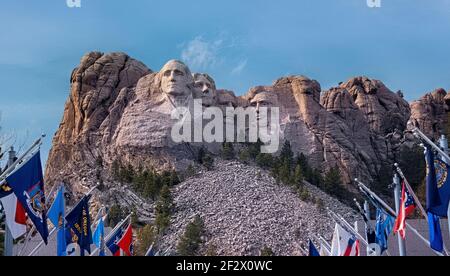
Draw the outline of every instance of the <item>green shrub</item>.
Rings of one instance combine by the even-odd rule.
[[[166,184],[162,189],[158,200],[155,209],[156,216],[155,220],[155,224],[157,231],[159,234],[163,234],[165,230],[169,227],[172,211],[174,207],[172,196],[169,188]]]
[[[188,224],[182,237],[180,241],[177,246],[178,254],[182,256],[197,256],[199,248],[202,242],[201,238],[204,232],[204,224],[202,219],[197,215],[192,222]]]

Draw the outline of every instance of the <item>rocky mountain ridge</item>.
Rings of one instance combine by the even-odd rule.
[[[154,219],[153,202],[143,198],[126,184],[114,179],[114,163],[138,170],[146,169],[183,171],[195,162],[200,148],[206,148],[213,156],[220,153],[220,144],[190,143],[174,143],[170,138],[171,112],[177,104],[184,104],[194,98],[202,98],[208,105],[221,108],[259,106],[280,107],[281,145],[288,140],[295,154],[304,154],[312,166],[324,172],[336,166],[341,173],[343,182],[349,190],[353,190],[352,179],[358,178],[367,183],[378,182],[385,174],[386,168],[398,161],[403,151],[418,143],[408,129],[413,126],[420,127],[428,136],[436,138],[447,131],[450,96],[444,89],[438,89],[409,104],[401,91],[393,92],[380,81],[364,77],[355,77],[323,92],[319,83],[304,76],[290,76],[277,79],[272,85],[255,87],[243,96],[236,96],[233,91],[217,89],[213,78],[206,74],[192,74],[187,66],[178,61],[170,61],[160,71],[155,72],[142,63],[123,53],[109,53],[92,52],[85,55],[71,77],[71,89],[60,126],[53,139],[53,145],[47,162],[45,177],[49,186],[64,182],[72,197],[72,201],[99,183],[102,190],[94,194],[93,203],[98,206],[118,204],[139,211],[140,220],[151,223]],[[264,180],[258,180],[254,175],[258,169],[234,162],[219,161],[215,170],[187,180],[173,188],[175,202],[179,209],[173,218],[172,225],[161,247],[173,251],[179,234],[193,215],[201,214],[211,235],[208,241],[218,246],[219,254],[256,254],[263,244],[269,245],[279,254],[297,254],[298,247],[303,247],[307,235],[316,232],[329,234],[331,225],[322,219],[316,207],[303,201],[283,187],[276,187],[272,177],[261,171]],[[311,191],[334,207],[342,205],[314,188],[310,187]],[[167,72],[180,75],[177,81],[167,81]],[[295,224],[303,225],[305,233],[297,236]],[[339,210],[343,216],[352,212],[343,205]],[[235,220],[240,216],[235,226],[225,225],[227,220]],[[182,93],[173,96],[170,91],[175,87]],[[256,200],[252,190],[261,191],[261,196]],[[269,226],[276,232],[264,235]],[[260,234],[250,233],[255,226]],[[221,207],[230,209],[227,214]],[[275,213],[283,214],[278,219]]]

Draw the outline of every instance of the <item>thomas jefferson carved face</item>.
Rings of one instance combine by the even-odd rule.
[[[226,110],[227,107],[232,107],[236,108],[237,104],[237,100],[235,96],[231,93],[226,91],[222,91],[221,93],[218,93],[218,106],[224,110]]]
[[[160,72],[161,76],[161,88],[164,93],[173,98],[183,97],[187,97],[191,92],[190,87],[193,83],[193,79],[189,69],[183,62],[172,60],[167,63],[163,67]]]
[[[202,105],[206,107],[208,107],[216,105],[217,101],[217,93],[215,83],[208,75],[204,74],[195,74],[194,76],[194,80],[195,98],[203,99],[202,100]]]

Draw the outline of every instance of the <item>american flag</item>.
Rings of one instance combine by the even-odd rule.
[[[405,223],[407,216],[414,212],[415,208],[416,208],[416,204],[413,197],[411,195],[406,186],[405,182],[403,182],[402,185],[402,192],[401,203],[399,213],[396,220],[395,225],[394,231],[395,233],[399,232],[399,233],[404,240],[405,238]]]
[[[407,217],[411,214],[413,213],[417,206],[412,195],[411,195],[406,186],[404,182],[403,184],[403,188],[405,192],[406,201],[405,204],[405,216]],[[403,198],[403,193],[402,196]]]

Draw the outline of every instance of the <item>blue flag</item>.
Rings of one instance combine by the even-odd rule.
[[[66,256],[66,246],[67,248],[66,240],[65,227],[66,229],[65,222],[65,205],[64,190],[64,186],[61,186],[53,203],[48,212],[48,217],[54,226],[58,228],[57,237],[57,256]]]
[[[392,232],[394,225],[394,219],[393,217],[389,215],[381,209],[377,208],[377,216],[375,233],[376,237],[376,243],[380,246],[382,253],[386,250],[388,249],[388,238],[389,236]]]
[[[449,167],[446,163],[441,160],[436,158],[432,149],[431,146],[427,145],[426,157],[427,167],[426,185],[427,203],[427,211],[440,217],[447,217],[448,210],[450,198],[450,186]]]
[[[157,251],[156,253],[154,249],[154,245],[153,243],[147,251],[145,255],[145,257],[157,256],[155,255],[157,255]]]
[[[104,225],[103,218],[100,218],[99,222],[95,231],[94,232],[93,237],[93,241],[96,246],[100,249],[99,256],[105,256],[104,235]]]
[[[33,157],[19,168],[16,172],[9,176],[6,180],[7,185],[12,188],[18,200],[24,208],[26,212],[40,234],[46,245],[47,243],[48,233],[47,218],[46,214],[47,212],[45,202],[44,184],[40,156],[40,151],[37,151]]]
[[[317,257],[320,256],[320,255],[317,249],[314,245],[312,241],[310,239],[309,241],[309,256],[313,257]]]
[[[443,252],[444,248],[443,247],[443,241],[441,229],[440,224],[440,218],[437,216],[429,212],[428,215],[428,219],[430,238],[430,247],[436,251],[441,252]]]
[[[73,210],[66,216],[66,220],[67,224],[71,229],[78,239],[78,243],[80,247],[81,255],[84,256],[84,251],[92,252],[91,251],[89,246],[93,243],[92,238],[90,218],[89,209],[89,202],[90,196],[84,196],[81,200]]]

